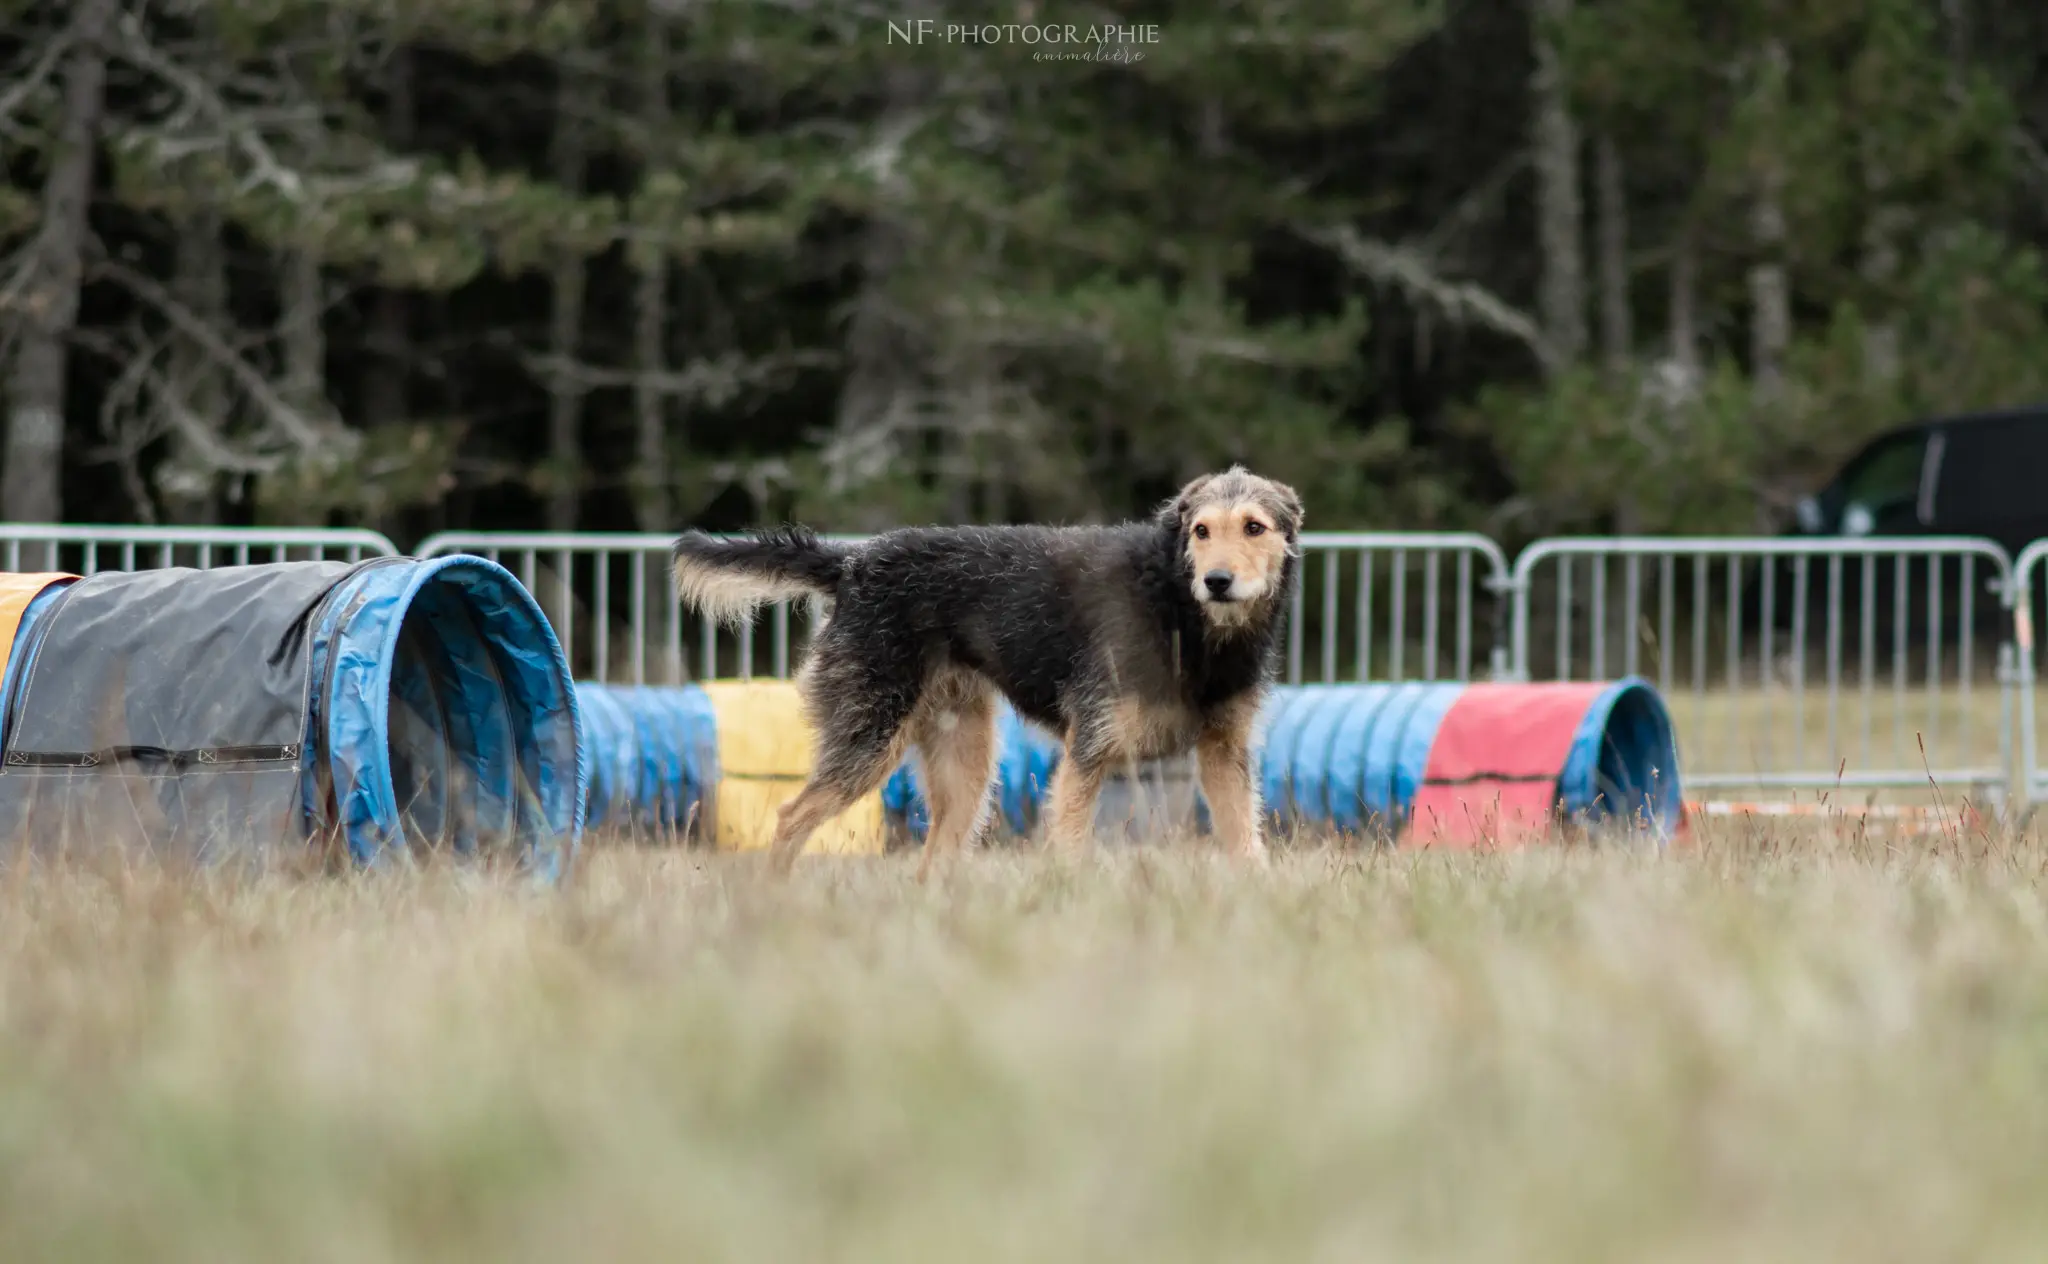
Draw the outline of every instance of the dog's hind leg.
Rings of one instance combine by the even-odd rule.
[[[837,748],[822,757],[797,795],[779,809],[776,830],[770,846],[770,869],[779,874],[788,874],[807,839],[822,825],[849,808],[864,795],[875,792],[902,760],[903,743],[900,737],[878,744],[865,744],[858,748]]]
[[[912,736],[922,754],[924,789],[931,821],[917,873],[918,882],[925,882],[934,864],[977,836],[987,819],[996,753],[996,711],[992,690],[978,679],[957,676],[943,680],[928,694],[912,724]]]
[[[803,789],[780,809],[770,852],[771,870],[788,874],[808,837],[820,826],[878,788],[901,761],[908,731],[907,725],[920,691],[906,672],[899,678],[877,671],[875,664],[842,657],[838,647],[817,648],[799,683],[815,734],[816,761]]]

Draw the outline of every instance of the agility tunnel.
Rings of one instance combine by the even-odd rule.
[[[723,851],[765,849],[773,835],[778,808],[800,791],[813,759],[812,733],[793,683],[780,680],[710,682],[680,687],[612,686],[582,682],[575,686],[587,721],[586,754],[590,769],[585,809],[594,826],[614,832],[659,838],[682,836],[708,841]],[[879,854],[887,845],[882,795],[867,796],[817,830],[806,845],[807,854]]]
[[[458,555],[425,560],[398,558],[69,575],[7,576],[0,586],[0,641],[8,654],[0,678],[0,835],[44,847],[98,843],[125,836],[211,858],[331,836],[365,866],[414,847],[445,846],[461,854],[511,854],[544,876],[560,875],[584,828],[578,708],[564,655],[539,607],[511,573],[482,558]]]
[[[632,832],[660,836],[680,836],[704,827],[705,836],[715,836],[715,824],[709,814],[716,801],[718,760],[716,714],[709,695],[695,687],[630,687],[577,683],[576,691],[585,744],[586,782],[585,829]]]
[[[1263,716],[1262,793],[1272,824],[1390,837],[1409,847],[1510,846],[1528,841],[1563,821],[1587,827],[1638,831],[1662,843],[1684,827],[1674,728],[1661,697],[1647,681],[1630,678],[1615,682],[1539,684],[1373,684],[1277,688]]]
[[[777,809],[800,789],[813,761],[812,737],[795,686],[785,680],[711,682],[679,687],[613,686],[583,682],[576,686],[584,726],[588,769],[585,816],[591,828],[657,839],[684,837],[710,841],[724,851],[764,848],[772,837]],[[893,834],[921,840],[929,823],[914,749],[880,789],[816,831],[805,850],[813,854],[872,854],[885,851]],[[1005,704],[999,711],[999,748],[991,817],[996,827],[1018,836],[1031,834],[1060,753],[1058,740],[1026,722]]]
[[[1261,718],[1260,782],[1270,828],[1316,830],[1397,840],[1409,847],[1507,846],[1527,842],[1562,822],[1639,833],[1663,843],[1684,827],[1673,725],[1659,695],[1647,682],[1632,678],[1616,682],[1579,684],[1414,683],[1300,686],[1275,689]],[[781,680],[654,689],[578,685],[590,748],[589,819],[629,829],[657,832],[687,828],[725,849],[763,848],[774,830],[774,809],[796,793],[810,767],[810,735],[793,685]],[[1001,707],[992,817],[998,828],[1014,836],[1033,833],[1061,752],[1058,740],[1005,706]],[[915,751],[880,789],[814,836],[809,851],[851,854],[879,852],[894,831],[921,839],[929,823]],[[1105,789],[1098,830],[1123,821],[1132,834],[1208,827],[1186,761],[1162,761]]]
[[[1662,843],[1684,827],[1674,728],[1659,693],[1645,681],[1631,678],[1607,684],[1375,684],[1276,687],[1261,718],[1260,780],[1269,826],[1393,838],[1410,847],[1509,846],[1527,842],[1561,822],[1641,833]],[[1030,832],[1061,750],[1055,738],[1004,711],[997,791],[1002,817],[1017,834]],[[1121,791],[1165,799],[1171,826],[1208,829],[1207,813],[1191,794],[1176,808],[1172,774],[1184,761],[1160,761]],[[884,790],[885,807],[920,838],[926,820],[914,763],[899,770]],[[1097,825],[1135,815],[1129,804],[1105,803]]]

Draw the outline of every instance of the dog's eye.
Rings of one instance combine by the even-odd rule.
[[[1263,534],[1267,529],[1263,523],[1255,520],[1248,520],[1244,526],[1244,534],[1249,537],[1253,537]]]
[[[1196,539],[1208,539],[1210,534],[1209,528],[1204,524],[1197,524],[1192,531]]]

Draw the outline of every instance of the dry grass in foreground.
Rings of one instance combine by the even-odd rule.
[[[14,872],[0,885],[0,1259],[205,1261],[598,1260],[1780,1259],[2039,1259],[2048,1239],[2048,922],[2048,845],[2007,838],[1886,839],[1781,830],[1709,834],[1693,854],[1667,859],[1582,850],[1491,857],[1369,857],[1305,849],[1250,877],[1193,848],[1118,853],[1082,868],[1026,853],[973,856],[939,890],[916,889],[905,860],[813,862],[785,889],[743,859],[600,850],[558,896],[459,871],[313,881],[201,879],[145,868]]]

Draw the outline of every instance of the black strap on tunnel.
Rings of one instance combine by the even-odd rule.
[[[182,769],[195,766],[262,763],[297,764],[302,748],[297,744],[232,746],[177,750],[146,746],[123,746],[83,752],[7,751],[4,764],[10,768],[89,768],[123,764],[152,764]]]
[[[1545,783],[1558,781],[1557,775],[1537,773],[1510,773],[1480,772],[1454,778],[1426,777],[1423,784],[1455,786],[1494,782],[1503,783]]]

